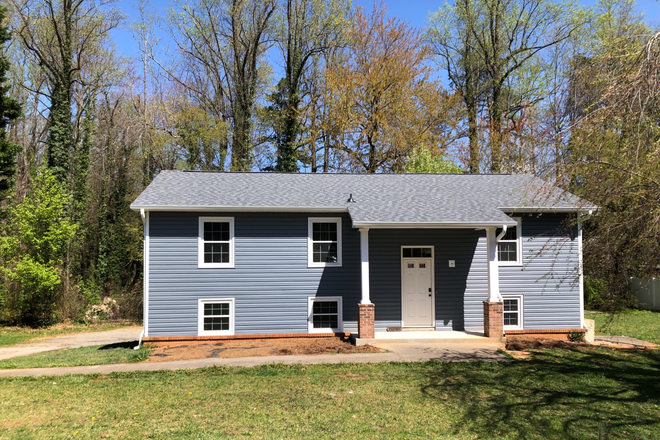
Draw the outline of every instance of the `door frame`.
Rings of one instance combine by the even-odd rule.
[[[425,328],[432,327],[435,331],[436,325],[436,314],[435,275],[435,250],[433,245],[402,245],[400,248],[400,257],[401,283],[400,287],[401,305],[401,326],[407,328]],[[403,313],[404,303],[404,294],[403,290],[404,286],[404,260],[421,259],[428,259],[428,257],[410,258],[403,258],[403,248],[431,248],[431,265],[432,313],[431,326],[405,326]]]

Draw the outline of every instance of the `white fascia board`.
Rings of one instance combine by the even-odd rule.
[[[515,213],[585,213],[596,212],[600,209],[597,207],[578,207],[570,208],[564,207],[560,208],[542,207],[499,207],[499,209],[504,212]]]
[[[516,226],[517,222],[514,220],[505,221],[485,222],[474,222],[470,223],[460,222],[441,222],[443,223],[428,222],[353,222],[353,228],[369,228],[376,229],[380,228],[385,229],[413,228],[418,229],[481,229],[489,227],[501,228],[503,226]]]
[[[193,212],[317,212],[321,213],[326,212],[348,212],[347,207],[298,207],[290,206],[247,207],[241,206],[192,206],[188,205],[182,206],[157,206],[135,205],[131,205],[131,209],[137,211],[143,210],[148,211],[165,212],[163,211],[171,212],[180,211]]]

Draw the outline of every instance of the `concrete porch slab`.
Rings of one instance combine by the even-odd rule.
[[[427,343],[440,344],[444,343],[451,344],[472,344],[497,345],[501,341],[494,341],[484,336],[483,333],[471,332],[449,331],[404,331],[400,332],[376,332],[374,339],[361,339],[356,337],[354,341],[357,346],[367,345],[367,344],[380,347],[382,343],[413,344]]]

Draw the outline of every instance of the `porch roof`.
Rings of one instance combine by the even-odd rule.
[[[549,211],[572,212],[597,210],[596,206],[529,174],[513,175],[429,174],[300,174],[278,173],[231,173],[162,171],[131,205],[132,209],[154,211],[251,211],[274,212],[349,212],[355,227],[480,227],[508,225],[513,227],[516,223],[506,213]]]

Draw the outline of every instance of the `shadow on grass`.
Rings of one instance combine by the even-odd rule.
[[[109,344],[101,346],[97,349],[102,350],[109,350],[121,348],[126,349],[130,348],[131,349],[138,346],[139,341],[135,340],[136,341],[132,341],[117,343]]]
[[[534,352],[531,360],[497,365],[473,364],[473,368],[449,364],[439,364],[429,373],[428,382],[421,390],[428,396],[462,408],[462,417],[459,423],[466,430],[474,432],[481,437],[519,436],[537,438],[660,438],[660,350],[618,351],[603,349],[575,349],[571,350],[546,350]]]

